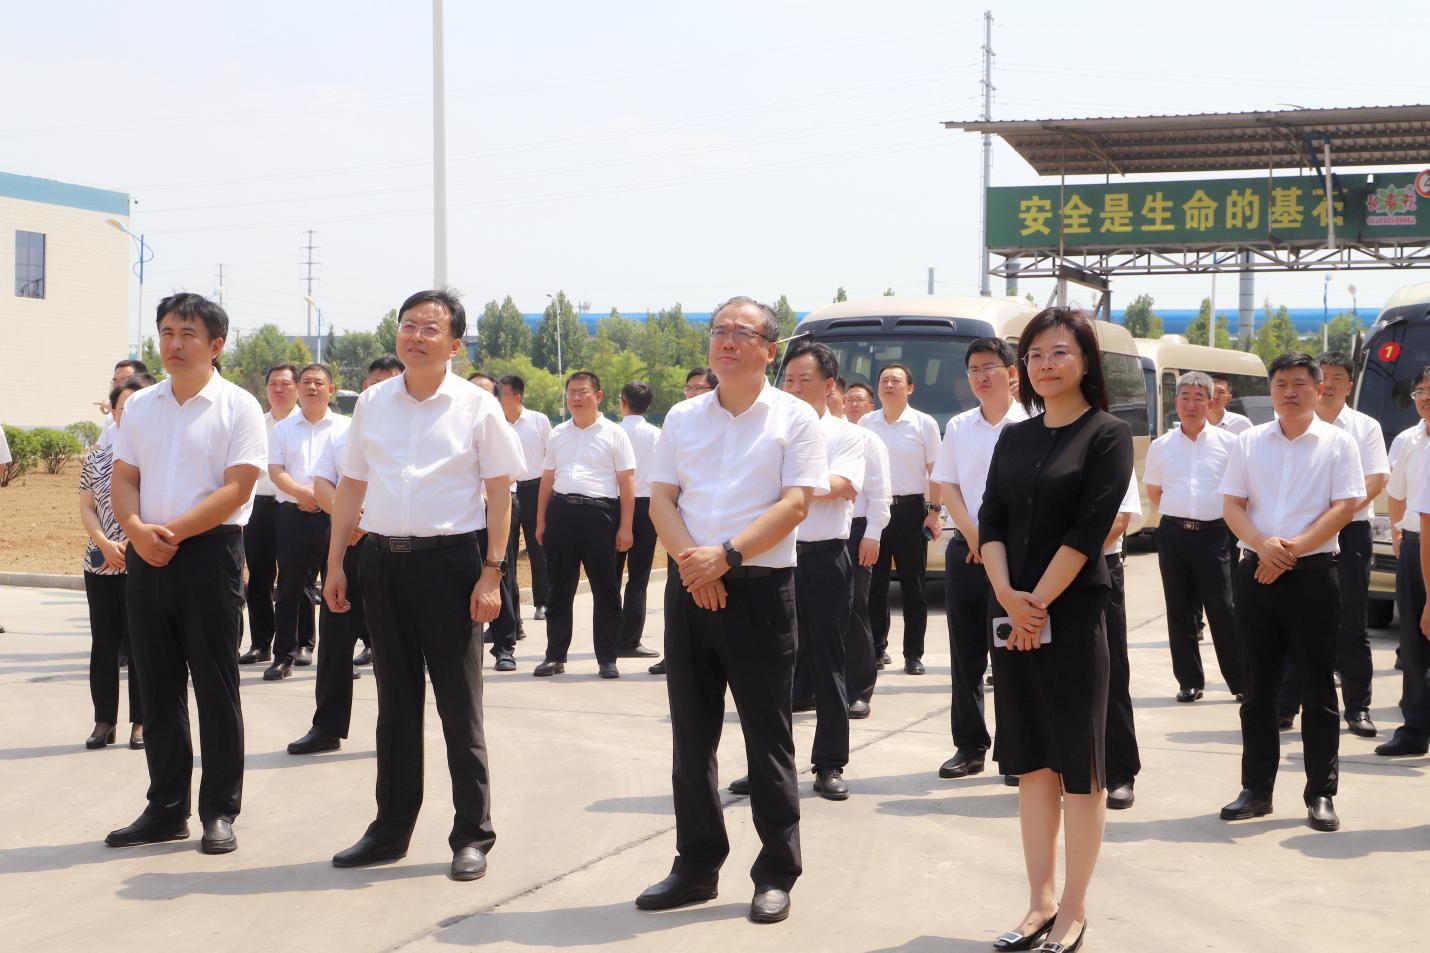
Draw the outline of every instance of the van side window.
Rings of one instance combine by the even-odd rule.
[[[1109,412],[1127,422],[1133,436],[1148,436],[1150,427],[1146,387],[1139,360],[1134,356],[1107,351],[1102,351],[1102,362],[1109,393]]]
[[[1177,390],[1176,382],[1179,375],[1173,371],[1163,371],[1161,389],[1162,393],[1161,404],[1161,412],[1162,422],[1158,433],[1164,433],[1170,430],[1178,421],[1175,409]]]

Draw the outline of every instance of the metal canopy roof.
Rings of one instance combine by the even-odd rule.
[[[1002,121],[944,122],[946,128],[1000,136],[1041,175],[1069,175],[1223,171],[1310,166],[1303,141],[1306,134],[1318,132],[1330,135],[1333,166],[1430,164],[1430,105],[1409,105],[1164,116]]]

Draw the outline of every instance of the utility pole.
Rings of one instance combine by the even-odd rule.
[[[447,185],[445,139],[445,92],[443,0],[433,0],[433,124],[434,146],[433,170],[434,188],[434,288],[446,288],[448,283],[447,254]]]
[[[307,315],[306,335],[312,337],[312,317],[313,307],[311,302],[313,293],[313,281],[318,280],[313,277],[313,267],[322,264],[313,260],[313,253],[318,247],[313,245],[314,230],[307,230],[307,244],[301,248],[307,252],[306,261],[299,263],[306,268],[306,277],[300,280],[306,281]]]
[[[981,265],[980,272],[980,295],[990,296],[989,257],[987,246],[987,202],[991,171],[991,135],[985,132],[982,136],[982,206],[980,244]],[[991,82],[992,62],[994,55],[991,45],[991,32],[993,19],[991,11],[984,11],[985,40],[982,48],[984,72],[982,81],[984,104],[981,119],[985,122],[992,121],[991,110],[993,86]]]
[[[934,295],[935,291],[935,268],[931,266],[928,269],[927,292],[928,295]]]
[[[218,303],[222,308],[224,301],[224,293],[225,289],[224,276],[224,263],[218,263],[218,277],[217,294]]]

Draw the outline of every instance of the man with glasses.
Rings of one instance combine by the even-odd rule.
[[[111,391],[121,385],[130,377],[136,374],[149,374],[147,367],[142,361],[130,359],[118,361],[114,367],[110,385]],[[105,400],[98,403],[104,418],[99,436],[94,445],[95,449],[101,449],[112,445],[116,432],[116,427],[109,402]]]
[[[455,810],[449,842],[453,855],[449,876],[463,882],[483,877],[495,838],[490,816],[490,788],[482,709],[482,643],[474,623],[492,622],[502,610],[501,579],[510,569],[500,556],[507,537],[510,508],[509,481],[524,465],[520,444],[493,396],[449,373],[447,364],[458,352],[466,329],[465,310],[452,292],[435,290],[414,293],[400,308],[397,347],[406,372],[363,392],[354,409],[334,504],[324,597],[331,611],[342,614],[350,609],[343,561],[355,527],[366,531],[361,560],[363,603],[373,644],[378,697],[376,818],[357,843],[333,856],[334,867],[359,867],[404,857],[423,798],[423,725],[426,679],[430,675],[443,731]],[[485,486],[485,504],[475,488]]]
[[[675,405],[667,416],[652,462],[651,517],[670,560],[666,597],[668,690],[673,738],[673,787],[678,853],[670,875],[641,894],[635,902],[641,909],[665,909],[715,898],[720,868],[730,851],[717,786],[717,749],[723,725],[725,690],[733,694],[745,738],[754,822],[763,846],[750,872],[756,887],[749,914],[753,922],[774,923],[789,916],[789,891],[801,872],[798,799],[792,726],[791,691],[797,645],[793,569],[796,559],[796,529],[807,514],[812,496],[830,489],[824,443],[814,409],[769,384],[765,374],[777,351],[778,320],[770,307],[743,296],[725,302],[712,312],[709,356],[720,382],[716,391]]]

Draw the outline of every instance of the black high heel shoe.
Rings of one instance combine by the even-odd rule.
[[[1076,940],[1070,945],[1045,940],[1037,949],[1036,953],[1076,953],[1081,947],[1087,931],[1087,924],[1085,921]]]
[[[992,947],[1001,953],[1010,953],[1010,951],[1027,951],[1032,949],[1035,944],[1051,930],[1056,918],[1056,911],[1032,934],[1026,936],[1015,931],[1006,932],[995,939]]]
[[[103,748],[115,742],[116,736],[116,730],[115,726],[111,726],[106,734],[102,735],[98,734],[93,734],[86,739],[85,744],[86,748],[92,750]]]
[[[145,747],[144,739],[142,734],[136,734],[132,729],[127,746],[132,750],[143,750]]]

